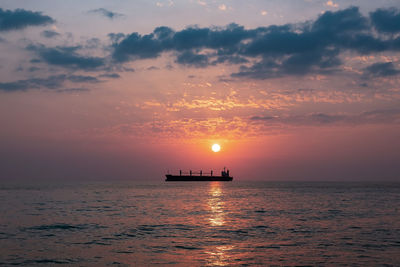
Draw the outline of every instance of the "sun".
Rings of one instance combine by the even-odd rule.
[[[219,152],[221,148],[219,144],[213,144],[211,148],[213,152]]]

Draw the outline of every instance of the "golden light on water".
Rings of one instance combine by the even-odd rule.
[[[222,200],[222,193],[219,182],[212,182],[211,185],[209,193],[208,205],[211,211],[209,221],[212,226],[220,226],[224,225],[224,203]]]
[[[229,257],[230,259],[229,253],[233,248],[234,250],[234,245],[221,245],[223,246],[219,246],[213,247],[213,250],[207,251],[205,252],[210,255],[208,260],[211,265],[216,266],[225,266],[229,265]]]
[[[219,152],[221,148],[219,144],[213,144],[211,148],[213,152]]]
[[[223,200],[223,196],[224,194],[222,186],[219,182],[210,182],[210,188],[208,196],[208,205],[210,212],[209,222],[211,227],[215,227],[219,228],[225,225],[225,214],[226,204]],[[209,255],[207,261],[211,266],[227,266],[231,264],[229,264],[231,251],[234,249],[235,245],[221,245],[217,246],[213,246],[204,252]]]

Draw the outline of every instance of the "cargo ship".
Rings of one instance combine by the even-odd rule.
[[[174,175],[169,173],[164,176],[166,176],[166,180],[164,181],[232,181],[233,177],[229,175],[229,171],[225,167],[223,171],[221,171],[221,175],[214,175],[213,171],[206,173],[201,170],[198,172],[192,172],[190,169],[189,173],[182,172],[182,170],[179,171],[179,175]]]

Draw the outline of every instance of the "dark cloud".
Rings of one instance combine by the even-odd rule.
[[[269,116],[255,116],[250,118],[251,120],[256,121],[263,121],[268,124],[281,123],[279,124],[302,125],[322,125],[331,124],[344,121],[346,118],[346,116],[340,115],[333,115],[321,113],[312,113],[314,114],[300,115],[296,115],[279,117]]]
[[[68,47],[59,47],[61,46],[53,47],[46,47],[43,45],[29,45],[27,48],[28,50],[33,51],[41,58],[41,60],[49,64],[54,65],[70,68],[86,70],[92,70],[101,67],[105,65],[104,59],[99,57],[92,57],[82,56],[76,52],[81,48],[80,46]]]
[[[240,66],[239,71],[240,72],[232,73],[231,76],[234,77],[247,77],[257,79],[264,79],[280,77],[283,73],[280,73],[280,64],[278,63],[273,59],[270,59],[266,58],[250,66],[249,67],[244,65]]]
[[[85,48],[92,49],[101,47],[102,44],[100,39],[96,38],[92,38],[88,40],[87,40],[85,45],[84,46]]]
[[[123,15],[106,9],[104,8],[101,8],[92,10],[88,11],[91,13],[96,13],[104,16],[110,19],[112,19],[123,16]]]
[[[364,54],[368,54],[387,51],[400,51],[400,38],[395,35],[386,34],[387,30],[377,35],[372,27],[378,25],[375,12],[368,16],[362,15],[356,6],[335,12],[327,11],[314,20],[300,24],[274,25],[267,27],[260,27],[253,29],[246,29],[242,26],[235,24],[231,24],[225,27],[213,27],[207,28],[191,27],[178,31],[165,27],[158,27],[152,33],[145,35],[134,33],[128,35],[114,34],[109,35],[113,42],[113,59],[118,62],[159,57],[162,53],[171,52],[176,56],[175,62],[179,64],[200,67],[223,63],[234,64],[241,64],[238,72],[232,74],[233,77],[247,77],[259,79],[273,78],[288,75],[305,75],[311,73],[331,73],[339,70],[342,63],[340,59],[341,53],[348,51]],[[384,11],[388,13],[387,19],[397,25],[398,12],[391,10],[376,10],[377,14]]]
[[[55,76],[51,76],[47,78],[44,79],[40,78],[35,78],[15,81],[13,82],[6,82],[0,83],[0,90],[5,91],[11,92],[14,91],[24,91],[32,89],[46,88],[51,89],[55,89],[60,87],[66,79],[66,75],[57,75]]]
[[[208,64],[208,56],[201,54],[194,53],[191,51],[185,51],[177,56],[176,62],[183,65],[189,65],[197,67],[206,67]]]
[[[359,119],[359,121],[364,121],[364,123],[400,123],[400,109],[396,108],[392,108],[394,109],[380,109],[362,113]]]
[[[56,37],[60,35],[59,33],[51,30],[44,30],[46,31],[42,31],[41,35],[44,37],[48,38],[52,38]]]
[[[311,26],[311,32],[315,32],[322,33],[329,35],[331,39],[343,34],[350,33],[358,33],[363,30],[368,30],[369,26],[368,23],[368,19],[362,15],[357,7],[352,7],[334,12],[330,11],[327,11],[320,16],[318,18]]]
[[[30,72],[34,72],[40,70],[40,68],[33,66],[31,67],[29,67],[28,70]]]
[[[259,79],[264,79],[284,76],[285,75],[304,75],[310,73],[329,73],[335,71],[342,63],[339,58],[340,52],[348,50],[357,52],[361,54],[365,54],[387,50],[389,47],[385,40],[376,39],[373,35],[368,23],[368,19],[362,16],[357,7],[352,7],[347,9],[335,12],[326,12],[313,22],[310,22],[301,28],[297,28],[293,25],[279,26],[272,26],[265,29],[263,33],[253,40],[243,46],[243,54],[255,57],[260,55],[263,59],[250,66],[242,65],[238,72],[231,75],[234,77],[247,77]]]
[[[369,76],[380,77],[384,77],[398,75],[400,72],[400,70],[395,68],[394,64],[391,62],[387,62],[385,63],[376,63],[369,66],[364,70],[364,76],[368,77]]]
[[[111,78],[115,79],[120,78],[120,75],[116,73],[104,73],[106,74],[101,74],[100,77],[109,78]]]
[[[207,48],[219,50],[228,54],[230,54],[238,49],[238,45],[244,40],[255,36],[257,32],[250,30],[245,30],[244,27],[236,24],[230,24],[230,25],[223,27],[203,28],[191,27],[175,33],[172,37],[172,44],[174,49],[178,50],[187,49],[185,50],[192,49]]]
[[[254,116],[250,118],[250,120],[259,121],[273,121],[277,119],[279,117],[269,116]]]
[[[17,9],[13,11],[11,10],[4,10],[0,7],[0,31],[5,31],[16,30],[25,28],[29,26],[41,26],[53,23],[55,22],[51,17],[44,15],[40,12],[35,12],[27,10],[21,9]]]
[[[338,51],[333,51],[327,50],[319,53],[317,52],[297,53],[284,59],[269,57],[271,58],[265,58],[255,63],[249,67],[245,65],[240,66],[239,71],[230,75],[233,77],[247,77],[257,79],[264,79],[280,77],[287,75],[304,75],[308,73],[312,73],[327,74],[336,71],[335,67],[341,66],[341,62],[338,57]]]
[[[272,125],[273,124],[299,125],[310,126],[333,125],[341,124],[342,125],[349,125],[372,124],[390,123],[399,124],[400,122],[400,109],[384,109],[380,110],[375,110],[354,115],[333,114],[317,113],[302,115],[280,116],[254,116],[249,119],[253,121],[257,121]]]
[[[399,10],[394,8],[389,8],[391,9],[378,9],[375,11],[370,13],[370,16],[373,24],[376,29],[381,32],[389,33],[393,33],[400,32],[400,12]]]
[[[122,33],[109,33],[108,36],[110,39],[114,44],[119,42],[120,40],[124,39],[126,35]]]
[[[155,66],[150,66],[152,67],[148,67],[147,70],[151,71],[152,70],[159,70],[159,68]]]
[[[78,75],[69,75],[67,78],[69,81],[77,83],[96,83],[100,82],[97,78],[92,76]]]
[[[122,70],[126,72],[135,72],[135,69],[134,68],[126,67],[122,67]]]
[[[87,88],[66,88],[64,89],[60,89],[56,90],[56,92],[63,93],[78,93],[91,91]]]
[[[11,82],[1,82],[0,85],[0,90],[3,91],[9,92],[16,91],[25,91],[30,88],[29,87],[28,84],[30,83],[25,80],[17,80],[19,81]]]
[[[219,64],[221,63],[238,64],[242,64],[250,62],[246,58],[241,56],[227,55],[219,55],[215,60],[210,63],[213,65]]]
[[[137,33],[133,33],[126,36],[120,41],[115,42],[113,46],[113,57],[116,61],[123,62],[128,61],[132,59],[138,59],[155,58],[159,56],[161,52],[171,49],[171,36],[173,35],[173,31],[166,27],[161,27],[155,29],[153,33],[146,35],[141,35]],[[118,40],[122,37],[119,35],[109,35],[112,40]]]
[[[50,76],[46,78],[34,78],[22,80],[18,80],[13,82],[0,82],[0,91],[10,92],[21,91],[25,91],[35,89],[40,89],[44,88],[49,89],[57,89],[63,86],[63,84],[67,81],[74,83],[94,83],[101,82],[96,78],[91,76],[73,75],[66,75],[62,74],[60,75],[56,75]]]
[[[178,32],[168,27],[158,27],[151,34],[143,35],[135,33],[126,36],[116,35],[109,35],[111,39],[116,40],[113,46],[113,58],[121,62],[130,60],[150,58],[157,58],[162,52],[173,51],[180,51],[179,55],[184,59],[180,60],[183,64],[187,64],[186,58],[191,54],[195,54],[203,48],[219,49],[222,54],[231,54],[238,49],[237,45],[248,36],[254,35],[254,31],[247,31],[241,26],[235,24],[231,24],[226,27],[221,28],[203,28],[191,27]]]

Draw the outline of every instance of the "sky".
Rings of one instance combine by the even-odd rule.
[[[400,2],[392,0],[374,1],[367,0],[333,1],[302,0],[266,1],[212,0],[140,0],[136,1],[116,0],[61,1],[47,0],[0,0],[0,181],[21,180],[164,180],[164,173],[182,170],[221,170],[225,165],[236,180],[305,181],[400,181]],[[217,154],[210,149],[215,142],[222,146]]]

